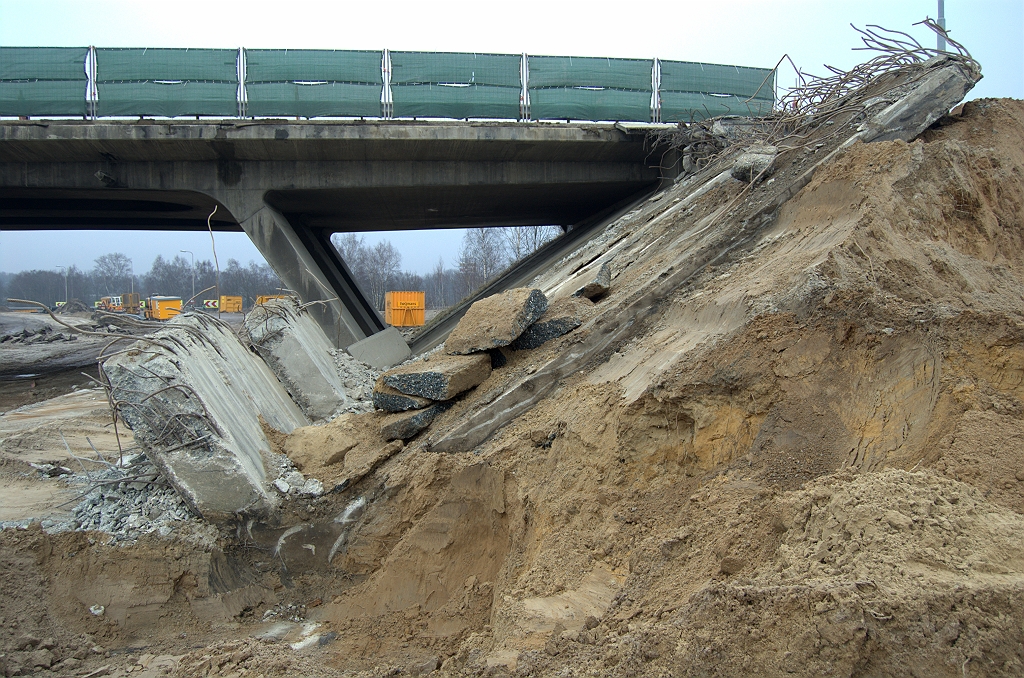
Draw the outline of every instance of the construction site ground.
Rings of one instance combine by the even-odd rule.
[[[381,441],[379,413],[344,414],[329,423],[272,435],[276,450],[332,491],[315,498],[289,498],[274,522],[212,527],[193,517],[169,523],[169,532],[118,539],[100,530],[57,530],[86,487],[28,464],[74,467],[96,447],[108,462],[132,447],[130,432],[115,436],[105,394],[66,370],[0,387],[0,522],[0,673],[87,676],[480,675],[607,676],[857,675],[967,676],[1024,674],[1024,105],[1012,99],[971,101],[913,140],[854,144],[839,152],[775,212],[761,216],[774,188],[786,185],[839,143],[827,140],[781,153],[771,176],[756,185],[724,180],[694,198],[686,180],[658,194],[534,282],[551,300],[571,295],[600,262],[612,266],[612,287],[581,328],[531,351],[506,351],[507,362],[409,443]],[[470,451],[437,452],[472,416],[560,358],[628,325],[627,334]],[[700,255],[707,241],[731,230],[744,236],[634,316],[621,313]]]

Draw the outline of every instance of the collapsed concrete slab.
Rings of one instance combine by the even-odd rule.
[[[435,356],[398,367],[384,373],[381,377],[383,383],[403,393],[439,401],[448,400],[465,391],[483,382],[491,374],[491,358],[488,353],[463,356]]]
[[[559,300],[551,304],[543,316],[528,328],[513,342],[508,347],[513,350],[527,350],[536,348],[550,340],[564,335],[580,326],[593,313],[594,303],[587,299],[573,296]]]
[[[510,344],[546,311],[548,303],[545,294],[537,289],[517,288],[479,300],[471,306],[445,342],[445,351],[456,356],[485,351]]]
[[[425,409],[391,415],[384,420],[381,427],[381,433],[385,441],[400,440],[409,440],[428,427],[437,416],[451,407],[454,403],[448,402],[435,404]]]
[[[314,422],[332,418],[349,404],[345,387],[336,369],[332,352],[333,347],[318,322],[302,309],[293,298],[271,300],[254,308],[245,318],[244,327],[254,347],[288,391],[307,417]]]
[[[737,157],[730,171],[732,177],[741,181],[750,182],[768,172],[778,154],[778,150],[775,146],[755,145],[750,147]]]
[[[248,350],[225,323],[201,314],[184,314],[174,319],[154,335],[105,360],[102,366],[120,413],[134,433],[136,441],[193,510],[209,520],[220,521],[242,514],[265,514],[276,506],[262,458],[272,451],[259,419],[285,434],[310,423],[269,368],[261,359]]]
[[[357,359],[377,369],[384,369],[402,362],[411,356],[411,351],[400,331],[393,327],[388,328],[347,347],[348,353]]]
[[[430,399],[404,393],[387,385],[379,379],[374,388],[372,394],[373,405],[375,409],[391,412],[401,412],[428,407],[435,402]]]
[[[609,264],[606,262],[601,264],[600,268],[592,280],[576,291],[572,296],[579,297],[584,297],[592,300],[604,295],[609,291],[611,284],[611,269]]]

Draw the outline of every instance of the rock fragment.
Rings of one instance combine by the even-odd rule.
[[[183,314],[168,322],[153,338],[157,343],[139,342],[105,361],[102,368],[109,379],[113,395],[121,404],[120,410],[138,442],[190,507],[209,521],[233,520],[239,514],[267,513],[277,504],[270,492],[264,458],[272,449],[260,421],[261,417],[272,429],[287,433],[309,422],[265,363],[245,347],[226,324],[201,314]]]
[[[756,178],[770,168],[775,158],[778,154],[778,150],[775,146],[755,145],[750,147],[735,160],[731,170],[731,176],[737,180],[749,182]]]
[[[437,416],[451,407],[453,403],[449,402],[435,404],[425,409],[391,415],[386,418],[381,427],[381,434],[386,441],[399,440],[408,440],[427,428]]]
[[[546,296],[539,289],[517,288],[479,300],[471,306],[444,343],[446,352],[453,355],[464,355],[488,350],[510,344],[545,312],[548,304]]]
[[[305,415],[314,421],[329,419],[349,405],[345,387],[335,367],[332,352],[333,347],[318,323],[291,298],[271,300],[254,308],[245,318],[245,328],[255,349],[290,393]]]
[[[472,355],[436,356],[424,361],[418,361],[397,367],[382,374],[381,379],[383,384],[406,394],[439,401],[448,400],[486,380],[491,371],[491,356],[486,353]]]
[[[585,297],[592,300],[601,297],[609,291],[611,283],[611,269],[609,264],[605,262],[600,267],[597,273],[593,279],[574,293],[573,297]]]
[[[527,350],[536,348],[550,340],[564,335],[580,326],[588,317],[593,308],[593,303],[587,299],[576,297],[568,297],[554,302],[540,319],[532,325],[508,347],[514,350]]]
[[[375,409],[391,412],[401,412],[422,409],[430,406],[434,401],[430,399],[404,393],[385,384],[382,377],[375,385],[372,394],[373,404]]]

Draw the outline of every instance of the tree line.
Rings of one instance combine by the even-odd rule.
[[[473,228],[466,231],[459,250],[449,264],[441,257],[429,273],[421,274],[402,270],[400,253],[387,239],[368,246],[364,237],[355,233],[336,233],[332,238],[332,242],[347,265],[366,296],[378,310],[383,311],[386,293],[390,291],[424,291],[427,309],[442,309],[454,305],[517,261],[525,257],[561,232],[556,226],[533,226],[528,227]]]
[[[0,274],[0,299],[15,298],[37,301],[52,306],[67,299],[78,299],[90,307],[103,296],[116,296],[133,291],[143,296],[179,296],[185,302],[193,297],[193,268],[190,260],[178,255],[170,260],[158,254],[148,272],[133,276],[131,260],[124,254],[116,252],[102,255],[95,259],[91,270],[82,270],[76,266],[62,267],[58,270],[33,270]],[[279,293],[282,284],[268,265],[251,261],[246,266],[234,259],[229,259],[226,267],[220,271],[220,294],[243,296],[245,306],[252,306],[256,296]],[[200,306],[203,299],[216,299],[217,272],[211,260],[196,260],[194,272],[195,305]]]
[[[371,303],[383,313],[386,293],[390,291],[425,291],[427,309],[442,309],[453,305],[558,234],[557,227],[536,227],[475,228],[467,230],[459,250],[449,265],[441,256],[430,273],[422,274],[402,270],[400,252],[387,240],[368,246],[363,236],[354,233],[334,234],[332,241]],[[190,260],[176,254],[171,260],[158,254],[148,272],[133,276],[131,260],[124,254],[116,252],[97,257],[91,270],[83,270],[73,266],[56,270],[32,270],[15,273],[0,273],[0,299],[17,298],[41,302],[51,306],[66,299],[78,299],[89,306],[102,297],[134,291],[145,297],[157,295],[181,297],[185,301],[195,296],[197,307],[205,299],[216,298],[215,290],[202,291],[217,285],[217,273],[212,260],[196,260],[194,270]],[[230,259],[220,273],[220,294],[242,296],[245,308],[251,307],[257,296],[281,293],[284,286],[268,265],[251,262],[244,266],[234,259]]]

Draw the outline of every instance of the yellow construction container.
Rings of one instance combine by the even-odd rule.
[[[178,315],[182,312],[182,301],[181,297],[153,296],[146,300],[145,317],[152,320],[168,320]]]
[[[226,296],[222,295],[220,298],[220,306],[219,310],[224,313],[242,313],[242,308],[243,300],[242,296]]]
[[[265,304],[268,301],[274,299],[282,299],[287,298],[288,295],[260,295],[256,297],[256,304],[259,305]]]
[[[410,327],[423,326],[425,322],[425,292],[419,291],[394,291],[386,293],[385,302],[385,322],[395,327]]]

